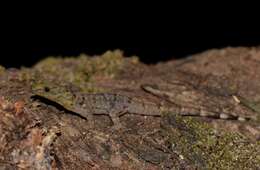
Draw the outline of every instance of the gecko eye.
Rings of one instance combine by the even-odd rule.
[[[51,91],[50,90],[48,87],[44,87],[44,91],[47,92]]]

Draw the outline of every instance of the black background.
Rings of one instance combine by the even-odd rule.
[[[240,4],[242,8],[239,8],[239,1],[233,2],[229,6],[227,2],[212,2],[199,4],[198,2],[186,2],[182,5],[167,3],[160,5],[156,1],[142,4],[126,3],[122,3],[120,8],[109,1],[108,3],[98,3],[98,8],[88,5],[80,5],[81,8],[73,6],[71,2],[67,4],[69,8],[61,7],[60,2],[56,8],[53,2],[51,5],[46,2],[32,8],[28,15],[23,15],[26,10],[18,6],[23,12],[16,12],[13,18],[8,13],[3,16],[7,19],[6,23],[1,23],[1,49],[0,53],[1,57],[0,64],[6,67],[12,67],[31,66],[46,56],[76,56],[82,53],[91,54],[101,54],[108,50],[119,49],[125,50],[125,56],[137,55],[144,63],[155,63],[159,61],[164,61],[174,58],[180,58],[214,48],[221,48],[229,46],[260,46],[259,5],[251,2],[247,6],[244,2]]]
[[[155,63],[161,61],[166,61],[175,58],[181,58],[213,48],[221,48],[229,46],[237,47],[238,46],[246,46],[248,47],[260,45],[260,35],[258,31],[247,30],[247,31],[226,30],[222,31],[211,31],[206,32],[202,31],[197,32],[195,31],[178,31],[174,30],[174,32],[159,30],[161,31],[155,34],[146,33],[145,31],[132,34],[128,33],[121,34],[109,33],[98,34],[90,32],[83,34],[82,31],[78,34],[66,35],[67,36],[61,35],[51,34],[47,36],[40,34],[35,35],[30,44],[22,47],[22,42],[16,47],[6,48],[2,52],[2,56],[0,64],[6,67],[14,67],[18,68],[22,66],[30,67],[31,66],[47,56],[76,56],[81,53],[85,53],[90,55],[101,54],[108,50],[119,49],[123,50],[126,56],[138,55],[142,62],[149,63]]]

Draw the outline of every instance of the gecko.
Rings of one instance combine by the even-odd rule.
[[[83,117],[87,119],[88,123],[93,127],[93,115],[108,115],[113,123],[113,129],[120,129],[123,127],[121,123],[119,118],[125,114],[134,114],[146,116],[152,116],[161,117],[165,113],[174,113],[179,114],[183,116],[203,116],[195,110],[187,109],[182,109],[175,107],[168,107],[148,101],[144,101],[138,98],[134,97],[130,97],[122,94],[114,93],[74,93],[75,98],[70,106],[63,103],[58,99],[52,98],[48,96],[44,96],[44,94],[36,94],[36,95],[57,103],[64,107],[67,110],[74,112]],[[150,86],[141,86],[147,90],[154,92],[155,93],[154,89],[152,90]],[[211,113],[212,118],[217,115]],[[210,117],[209,113],[206,117]]]
[[[182,116],[201,116],[214,118],[227,119],[238,119],[234,116],[223,113],[210,112],[205,110],[199,110],[195,108],[181,107],[177,105],[173,107],[166,106],[164,105],[142,100],[138,98],[116,93],[110,93],[106,92],[100,93],[82,93],[78,92],[76,93],[72,93],[74,97],[70,98],[66,100],[72,100],[70,105],[65,104],[59,97],[55,96],[56,97],[45,95],[46,91],[42,94],[37,94],[38,96],[46,98],[57,103],[61,105],[66,109],[76,113],[88,120],[89,124],[93,125],[93,115],[108,115],[112,121],[113,125],[115,129],[120,129],[122,126],[119,118],[125,114],[134,114],[148,116],[152,116],[161,117],[165,113],[171,113],[178,114]],[[151,93],[157,96],[169,96],[165,92],[148,85],[142,85],[141,88],[146,91]]]
[[[57,103],[62,106],[67,110],[74,112],[83,117],[87,119],[89,124],[93,126],[93,115],[108,115],[112,121],[114,129],[120,129],[124,126],[122,126],[119,118],[125,114],[134,114],[148,116],[153,116],[160,117],[165,108],[157,104],[151,102],[145,101],[135,97],[130,97],[126,95],[115,93],[74,93],[74,99],[71,100],[71,104],[69,105],[65,104],[61,99],[46,95],[42,94],[35,94],[36,96],[47,99],[50,101]]]

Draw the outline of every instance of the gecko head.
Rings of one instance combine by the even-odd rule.
[[[55,102],[63,106],[68,109],[72,107],[74,103],[73,103],[75,99],[75,95],[74,95],[72,90],[68,87],[60,84],[59,85],[54,83],[48,83],[46,82],[42,83],[37,82],[39,83],[34,83],[32,86],[32,92],[34,96],[38,96],[43,97],[47,99]]]

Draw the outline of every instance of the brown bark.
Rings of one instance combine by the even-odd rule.
[[[149,66],[139,62],[137,58],[124,58],[119,51],[105,53],[103,56],[94,58],[83,56],[77,58],[57,59],[49,58],[39,63],[32,68],[25,68],[18,70],[0,68],[0,169],[174,169],[228,168],[239,169],[247,168],[256,169],[260,167],[260,129],[259,125],[260,103],[260,48],[226,48],[219,50],[212,50],[180,60],[174,60]],[[161,117],[146,116],[126,114],[119,118],[124,127],[116,132],[112,127],[112,123],[107,115],[98,115],[94,117],[94,126],[90,126],[87,120],[70,111],[73,100],[73,93],[86,93],[105,92],[119,93],[172,108],[176,112],[166,113]],[[146,92],[140,87],[145,84],[149,84],[159,91],[159,95]],[[210,114],[232,115],[233,120],[222,120]],[[181,109],[191,113],[199,113],[195,116],[180,116]],[[36,91],[42,93],[47,99],[45,100],[33,97]],[[247,118],[241,121],[235,118]]]

